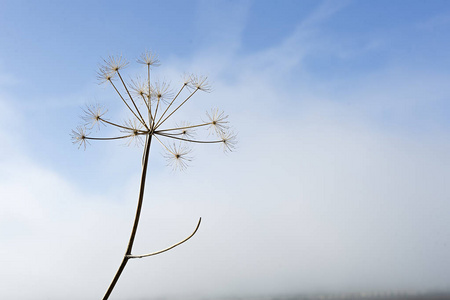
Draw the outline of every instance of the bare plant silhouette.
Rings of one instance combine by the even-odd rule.
[[[103,65],[99,68],[98,77],[101,83],[109,84],[115,91],[130,113],[130,118],[124,122],[115,122],[108,120],[105,116],[108,111],[99,105],[87,106],[84,110],[83,125],[76,128],[71,134],[73,143],[85,149],[90,141],[111,140],[125,140],[128,145],[132,143],[143,146],[142,171],[138,201],[134,222],[128,244],[122,261],[114,277],[103,298],[108,299],[123,271],[127,263],[130,259],[147,257],[159,254],[169,250],[189,240],[197,231],[201,222],[200,218],[194,231],[185,239],[171,246],[156,252],[139,255],[133,255],[132,250],[139,222],[143,201],[151,143],[154,138],[164,149],[168,165],[172,166],[174,170],[184,170],[192,159],[190,155],[192,150],[189,146],[195,143],[204,144],[220,144],[225,152],[234,151],[236,142],[236,135],[230,130],[228,117],[224,112],[214,109],[207,113],[207,120],[193,125],[186,121],[177,123],[176,127],[170,128],[164,127],[168,119],[173,117],[176,112],[190,99],[198,92],[210,92],[210,87],[206,77],[193,75],[185,76],[180,88],[173,94],[168,83],[158,81],[151,83],[151,69],[159,65],[158,57],[153,52],[144,52],[137,62],[146,66],[147,77],[144,81],[140,76],[128,83],[123,80],[122,70],[128,66],[128,62],[120,56],[105,59]],[[91,136],[91,130],[95,127],[100,130],[100,125],[111,126],[118,129],[119,135],[111,137],[99,137]],[[197,139],[197,130],[203,128],[208,133],[204,139]]]

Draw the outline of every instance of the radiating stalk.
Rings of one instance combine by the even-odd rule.
[[[127,256],[131,254],[132,249],[134,242],[135,237],[137,230],[140,217],[144,194],[146,178],[147,169],[151,143],[152,135],[153,134],[149,133],[148,139],[147,139],[144,152],[144,160],[142,170],[140,189],[139,197],[136,212],[134,223],[127,248],[123,259],[120,266],[102,300],[106,300],[108,299],[116,284],[129,259]]]
[[[159,119],[157,124],[156,125],[151,128],[155,130],[160,126],[182,106],[200,89],[197,88],[179,105],[163,120],[161,122],[161,118]],[[156,112],[155,114],[155,119],[156,117]]]

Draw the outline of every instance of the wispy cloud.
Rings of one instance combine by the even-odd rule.
[[[171,244],[188,234],[199,216],[203,216],[203,224],[195,238],[180,249],[129,267],[117,289],[117,298],[179,294],[192,295],[291,293],[314,291],[360,291],[446,288],[450,268],[447,249],[450,233],[447,228],[450,208],[447,198],[450,192],[447,184],[450,147],[445,113],[450,92],[446,84],[448,76],[441,71],[425,71],[413,64],[406,66],[388,62],[384,66],[357,76],[350,72],[324,80],[314,75],[305,65],[309,56],[325,46],[333,50],[320,29],[327,19],[345,9],[348,2],[326,2],[299,24],[295,32],[281,43],[257,53],[243,54],[239,52],[239,40],[245,21],[245,9],[237,18],[221,24],[222,29],[233,23],[233,31],[205,51],[200,49],[192,59],[172,57],[160,68],[171,79],[186,71],[207,72],[214,83],[214,93],[191,102],[186,111],[202,112],[212,104],[226,110],[238,130],[240,144],[237,152],[227,156],[220,156],[200,148],[195,149],[193,165],[185,174],[174,174],[162,168],[157,154],[150,168],[150,181],[135,251],[149,252]],[[135,160],[128,154],[137,151],[113,145],[76,154],[80,167],[72,167],[83,179],[70,181],[62,170],[55,170],[30,157],[23,144],[15,142],[13,129],[17,122],[11,115],[22,115],[2,98],[0,113],[1,127],[2,146],[1,174],[0,193],[2,197],[1,256],[8,258],[2,265],[0,279],[8,288],[0,290],[0,297],[11,299],[67,299],[94,298],[102,294],[117,266],[133,215],[136,195],[133,176],[138,176],[139,154]],[[343,51],[351,61],[352,52],[363,56],[372,49],[356,49],[350,44]],[[84,165],[91,155],[98,158],[98,169]],[[120,161],[121,165],[111,166],[110,161]],[[121,179],[112,179],[111,172]]]
[[[332,1],[327,0],[320,3],[316,9],[304,20],[298,25],[298,29],[305,29],[313,27],[316,27],[343,9],[352,2],[348,0]]]

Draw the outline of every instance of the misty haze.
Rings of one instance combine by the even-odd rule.
[[[140,255],[164,249],[190,236],[201,218],[201,225],[190,239],[167,252],[149,257],[129,259],[109,299],[145,300],[208,299],[224,300],[377,299],[450,299],[450,38],[450,2],[446,1],[131,1],[5,1],[0,2],[0,299],[17,300],[102,299],[125,255]],[[191,125],[205,124],[205,132],[191,134],[187,139],[227,141],[233,136],[233,151],[224,153],[224,144],[196,145],[193,151],[178,146],[178,141],[152,140],[141,215],[131,254],[126,253],[140,192],[145,136],[155,132],[130,122],[125,128],[101,125],[77,131],[84,108],[92,107],[92,114],[123,126],[131,114],[112,86],[98,83],[97,73],[107,57],[125,57],[130,61],[123,78],[128,84],[138,74],[147,81],[146,65],[136,61],[142,53],[157,53],[162,65],[151,69],[150,81],[170,84],[174,97],[186,78],[191,78],[182,102],[196,88],[207,82],[208,92],[196,93],[161,128],[190,129]],[[225,116],[233,135],[225,137],[208,124]],[[87,132],[94,137],[127,135],[140,141],[112,140],[83,142]],[[129,103],[132,110],[148,113],[148,102]],[[151,122],[149,114],[134,118]],[[124,91],[124,102],[130,98]],[[122,84],[117,76],[114,83]]]

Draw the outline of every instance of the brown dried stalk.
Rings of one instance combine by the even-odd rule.
[[[98,75],[101,82],[110,84],[117,93],[131,115],[130,119],[123,123],[109,121],[104,116],[107,111],[100,106],[88,106],[84,111],[85,115],[83,119],[86,123],[72,131],[73,143],[77,144],[85,149],[89,141],[100,140],[128,140],[128,144],[135,141],[137,145],[142,144],[142,138],[145,137],[142,161],[142,170],[138,202],[134,221],[128,245],[121,263],[102,300],[108,299],[121,275],[129,259],[153,256],[170,250],[182,244],[195,235],[201,223],[201,217],[193,233],[178,243],[164,249],[143,255],[133,255],[132,250],[139,222],[144,196],[150,149],[153,137],[161,144],[166,153],[165,157],[175,170],[184,170],[192,159],[189,155],[192,150],[186,145],[198,143],[203,144],[217,143],[222,145],[225,152],[234,150],[237,136],[229,130],[228,121],[228,116],[216,109],[207,114],[208,121],[192,125],[186,122],[182,122],[174,128],[160,128],[198,91],[210,92],[210,88],[206,77],[192,75],[185,80],[174,97],[166,82],[157,82],[152,86],[150,79],[151,68],[159,65],[159,60],[152,52],[145,52],[137,62],[147,66],[147,79],[145,83],[138,81],[132,81],[130,85],[124,81],[120,71],[129,64],[121,57],[109,57],[100,68]],[[100,124],[111,126],[120,130],[123,134],[111,137],[91,137],[89,130],[95,127],[100,128]],[[209,133],[205,139],[196,139],[195,130],[205,128]],[[143,106],[148,112],[142,113],[139,108],[139,101],[144,102]],[[185,89],[189,92],[183,100],[179,100]],[[211,134],[216,135],[215,139],[208,138]],[[119,80],[119,85],[114,83],[117,76]],[[166,140],[172,140],[173,144],[167,144]],[[135,100],[132,94],[137,95]],[[166,105],[164,110],[162,105]]]

